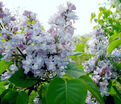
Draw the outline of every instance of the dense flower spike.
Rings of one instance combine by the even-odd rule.
[[[106,52],[108,45],[108,38],[104,36],[106,35],[104,33],[101,29],[97,29],[92,35],[92,36],[88,43],[89,43],[89,47],[88,51],[90,54],[94,54],[95,56],[90,59],[84,63],[83,62],[84,70],[89,73],[90,73],[90,76],[97,85],[99,86],[100,90],[102,96],[108,96],[109,94],[108,95],[108,90],[109,80],[114,79],[118,78],[117,77],[117,73],[118,74],[116,69],[109,59],[110,58],[106,57]],[[98,104],[98,103],[94,97],[89,93],[86,101],[87,103],[88,104]],[[115,49],[113,53],[109,56],[112,56],[112,59],[117,59],[118,61],[120,54],[120,49]],[[114,52],[117,51],[116,53],[119,55],[114,55]]]
[[[46,32],[40,24],[36,17],[36,14],[31,12],[32,11],[25,11],[23,14],[24,18],[23,18],[19,28],[15,27],[12,27],[12,30],[8,30],[5,28],[3,28],[7,26],[2,27],[2,31],[1,42],[3,38],[5,40],[3,45],[0,45],[0,48],[3,55],[3,59],[7,61],[14,60],[14,63],[19,62],[21,63],[17,63],[18,68],[23,68],[25,74],[28,74],[28,72],[32,72],[34,75],[34,77],[48,78],[52,78],[56,75],[61,76],[64,74],[66,66],[68,63],[69,59],[69,55],[72,54],[74,47],[72,40],[72,37],[74,33],[74,30],[73,23],[77,18],[74,11],[76,8],[74,5],[68,2],[66,7],[61,6],[61,10],[59,10],[57,14],[49,21],[50,25],[50,29]],[[5,9],[7,10],[2,11],[3,14],[5,14],[2,18],[2,23],[11,26],[10,22],[15,20],[14,17],[10,16],[9,10]],[[10,29],[9,26],[8,29]],[[15,69],[17,68],[12,68]]]

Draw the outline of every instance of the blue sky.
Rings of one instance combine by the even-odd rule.
[[[1,0],[5,5],[5,7],[10,9],[11,11],[11,12],[16,10],[18,9],[20,14],[25,10],[30,10],[38,14],[38,17],[42,25],[46,28],[48,28],[49,27],[48,22],[49,19],[55,12],[56,14],[57,8],[60,4],[64,4],[65,5],[67,1],[69,1],[76,5],[77,9],[76,12],[77,16],[78,14],[79,20],[76,21],[75,26],[76,29],[75,32],[76,35],[80,35],[91,32],[94,25],[90,23],[91,12],[95,12],[98,13],[98,5],[99,1],[102,1],[100,0]],[[101,0],[103,1],[105,0]]]

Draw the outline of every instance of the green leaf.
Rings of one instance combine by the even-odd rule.
[[[121,68],[121,62],[117,63],[113,61],[110,62],[118,69],[116,70],[119,70],[120,72]]]
[[[2,94],[5,89],[5,84],[7,83],[6,79],[5,81],[0,82],[0,96]]]
[[[5,92],[7,93],[3,96],[0,104],[16,104],[16,100],[18,92],[17,94],[16,90],[8,90],[8,92]]]
[[[103,7],[99,7],[99,11],[104,11],[105,8]]]
[[[24,74],[24,70],[22,69],[20,69],[14,73],[9,79],[9,81],[15,84],[15,85],[23,88],[27,88],[32,86],[37,83],[37,79],[36,78],[32,78],[31,76],[31,78],[28,76]]]
[[[107,56],[108,55],[114,50],[114,49],[119,47],[121,44],[121,33],[114,32],[114,35],[110,36],[109,43],[110,41],[110,43],[107,50],[108,52]]]
[[[27,23],[30,24],[31,24],[31,21],[28,20]]]
[[[36,21],[32,20],[32,24],[35,24],[35,22]]]
[[[47,86],[42,86],[39,91],[38,93],[41,101],[42,103],[43,104],[47,104],[46,101],[46,96]]]
[[[5,87],[6,86],[2,85],[0,87],[0,96],[2,94],[5,89]]]
[[[85,53],[84,51],[82,54],[75,56],[70,56],[70,58],[74,61],[76,65],[79,69],[83,70],[83,66],[82,63],[84,63],[84,62],[89,60],[91,57],[96,56],[94,55]]]
[[[109,55],[113,50],[121,45],[121,39],[117,39],[119,40],[112,41],[109,45],[107,51],[108,51],[107,55]]]
[[[74,64],[73,63],[69,63],[67,66],[66,71],[67,69],[66,73],[71,76],[76,78],[80,78],[80,76],[85,75],[86,75],[86,73],[80,69]]]
[[[89,76],[85,75],[86,76],[82,76],[81,75],[80,80],[84,85],[85,83],[85,87],[87,87],[87,88],[91,93],[100,103],[100,104],[104,104],[103,98],[102,98],[98,88],[97,86]]]
[[[103,13],[101,10],[100,13],[98,15],[98,21],[100,21],[100,19]]]
[[[84,47],[85,49],[84,44],[80,43],[76,45],[76,47],[75,51],[81,51],[79,52],[84,51]]]
[[[115,104],[121,104],[121,98],[120,98],[115,94],[116,95],[112,95],[114,99]]]
[[[105,21],[103,19],[99,19],[101,20],[98,20],[98,23],[101,25],[103,25]]]
[[[19,92],[19,93],[17,97],[16,104],[28,104],[29,96],[23,91]]]
[[[96,16],[96,14],[95,13],[91,13],[91,17],[90,22],[92,22],[92,21]]]
[[[74,52],[74,54],[70,56],[78,56],[83,54],[83,52],[82,52]]]
[[[2,74],[5,70],[9,68],[9,67],[13,62],[12,61],[8,62],[4,61],[6,60],[1,60],[0,63],[0,74]]]
[[[113,96],[115,104],[120,104],[121,100],[121,98],[120,91],[117,89],[116,84],[117,83],[116,79],[113,80],[112,81],[111,79],[109,88],[108,93],[112,96]]]
[[[64,80],[60,78],[55,78],[50,84],[48,88],[47,94],[46,98],[47,104],[85,104],[85,100],[87,96],[87,90],[83,83],[80,83],[82,82],[78,79],[70,80]]]
[[[41,26],[42,31],[44,31],[45,30],[43,26]]]
[[[29,100],[28,104],[35,104],[34,101],[34,100],[37,95],[37,93],[33,90],[29,96]]]
[[[2,57],[2,56],[0,53],[0,61]]]
[[[117,40],[121,38],[121,33],[113,32],[115,33],[111,36],[110,37],[109,42],[111,43],[113,41]]]
[[[94,19],[95,23],[99,22],[98,21],[98,19]]]

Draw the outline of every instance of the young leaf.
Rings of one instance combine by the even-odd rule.
[[[85,104],[85,100],[87,96],[87,89],[83,83],[80,83],[82,82],[78,79],[70,80],[64,80],[60,78],[55,78],[50,84],[48,88],[47,94],[46,98],[47,104]]]
[[[14,73],[9,79],[9,81],[13,83],[17,86],[24,88],[27,88],[32,86],[37,83],[37,79],[33,78],[31,78],[28,76],[24,74],[24,70],[22,69],[20,69]]]
[[[85,45],[81,43],[80,43],[76,45],[76,47],[75,51],[83,52],[85,47],[84,48]]]
[[[85,84],[85,88],[86,86],[87,88],[91,93],[98,101],[99,102],[101,103],[99,104],[104,104],[103,98],[102,98],[98,88],[91,78],[89,76],[85,75],[80,77],[80,81],[84,84]]]
[[[28,104],[29,96],[23,91],[19,92],[19,93],[17,97],[16,104]]]
[[[9,68],[9,67],[12,63],[12,61],[8,62],[4,61],[6,60],[1,60],[0,63],[0,74],[2,74],[5,70]]]
[[[5,85],[7,82],[7,80],[0,82],[0,96],[5,89]]]
[[[29,96],[29,99],[28,104],[35,104],[34,101],[34,100],[37,95],[37,93],[33,90]]]
[[[35,22],[36,21],[32,20],[32,24],[35,24]]]
[[[73,63],[69,63],[67,66],[66,71],[67,69],[67,74],[73,77],[78,78],[83,75],[86,75],[86,73],[80,69],[74,64]]]
[[[92,24],[92,20],[96,17],[96,14],[95,13],[91,13],[91,17],[90,21]]]
[[[121,33],[117,34],[119,33],[113,32],[115,33],[111,36],[110,37],[109,42],[111,43],[113,41],[120,39],[120,35]]]

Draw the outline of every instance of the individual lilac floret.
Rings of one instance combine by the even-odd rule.
[[[33,100],[34,102],[34,104],[40,104],[41,103],[39,99],[39,96],[38,96]]]
[[[28,10],[24,11],[23,15],[29,17],[32,12],[30,11],[26,11]]]
[[[14,16],[13,15],[10,19],[12,20],[10,21],[15,21],[16,20]]]
[[[68,9],[71,10],[76,10],[76,9],[75,5],[71,4],[73,3],[67,2]]]

